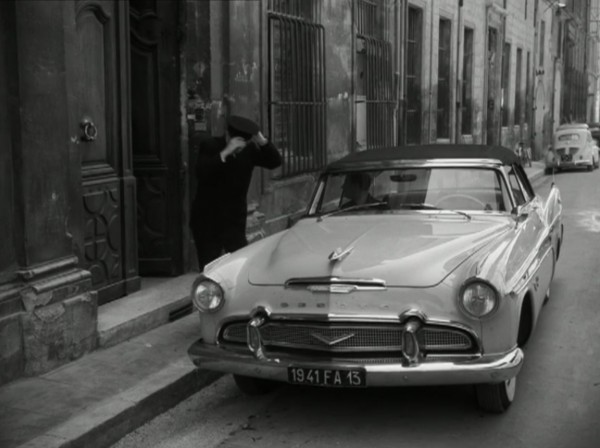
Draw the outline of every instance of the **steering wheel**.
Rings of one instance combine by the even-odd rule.
[[[477,204],[478,207],[473,210],[485,209],[486,205],[485,203],[475,197],[463,194],[451,194],[440,198],[434,205],[441,208],[448,208],[446,207],[441,207],[440,203],[441,204],[446,201],[456,199],[462,200],[466,200],[471,202]],[[451,207],[454,208],[463,208],[461,207]]]

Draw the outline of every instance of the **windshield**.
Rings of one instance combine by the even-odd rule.
[[[510,196],[498,170],[488,168],[454,167],[407,167],[373,171],[356,171],[329,174],[322,179],[322,189],[311,209],[313,214],[318,215],[340,213],[385,213],[403,210],[454,210],[490,212],[504,212],[511,209]]]

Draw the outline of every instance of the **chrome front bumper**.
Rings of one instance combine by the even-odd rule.
[[[455,360],[442,360],[438,359],[419,363],[367,364],[330,361],[319,361],[286,357],[259,359],[247,350],[236,350],[205,343],[200,339],[188,348],[188,355],[197,367],[208,370],[279,381],[288,382],[288,367],[302,367],[316,369],[341,369],[362,368],[366,370],[366,386],[397,386],[496,383],[515,377],[522,366],[524,356],[522,350],[517,348],[501,355],[484,355],[475,359]]]

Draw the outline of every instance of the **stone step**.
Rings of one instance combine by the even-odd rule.
[[[143,278],[141,290],[98,307],[98,347],[109,347],[130,339],[188,314],[192,311],[192,307],[190,293],[192,284],[198,273],[189,273],[178,277],[162,278]]]

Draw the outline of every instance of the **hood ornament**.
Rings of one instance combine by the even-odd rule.
[[[331,262],[335,262],[340,261],[352,252],[354,248],[353,247],[349,247],[345,249],[338,247],[328,256],[328,258]]]

